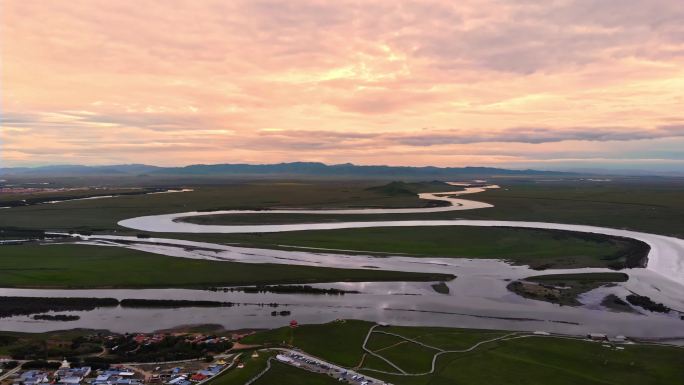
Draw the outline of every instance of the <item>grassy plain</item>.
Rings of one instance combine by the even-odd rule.
[[[426,205],[411,192],[443,190],[443,186],[434,184],[379,188],[385,181],[285,181],[215,182],[189,186],[176,181],[165,181],[175,186],[196,188],[193,192],[120,197],[13,208],[0,211],[0,228],[91,231],[102,233],[135,234],[133,230],[122,228],[116,224],[119,220],[136,216],[198,210],[286,208],[403,207]],[[466,218],[477,219],[507,219],[589,224],[633,229],[684,236],[684,202],[681,198],[684,182],[675,179],[617,180],[610,182],[592,182],[584,180],[543,181],[527,178],[494,180],[502,185],[501,189],[491,190],[467,197],[495,204],[495,208],[441,213],[406,215],[360,215],[344,216],[267,214],[206,218],[231,223],[276,223],[306,221],[442,219]],[[431,256],[505,259],[517,264],[528,264],[536,268],[569,267],[603,267],[624,261],[639,251],[631,241],[581,236],[570,233],[537,230],[454,227],[424,228],[381,228],[258,234],[167,234],[171,237],[277,248],[288,246],[356,250],[381,253],[405,253],[415,256]],[[37,282],[45,277],[50,284],[62,284],[55,268],[31,269],[22,273],[26,266],[15,265],[0,273],[9,282],[19,282],[23,274]],[[284,266],[263,266],[267,280],[275,278],[267,269],[284,270]],[[71,185],[88,184],[87,179],[71,181]],[[103,274],[91,264],[88,274]],[[249,266],[247,277],[253,277],[255,267]],[[179,282],[188,285],[188,279],[180,275]],[[26,258],[36,249],[29,249],[22,256]],[[292,276],[303,277],[300,271]],[[82,279],[74,282],[91,283]],[[320,280],[328,280],[323,273]]]
[[[144,193],[143,189],[135,188],[93,188],[81,187],[83,188],[71,189],[39,190],[28,194],[24,193],[3,192],[0,196],[0,207],[3,203],[26,199],[52,199],[56,200],[65,199],[77,199],[86,197],[111,195],[125,193]]]
[[[427,214],[328,216],[324,215],[292,216],[288,220],[305,222],[355,220],[444,219],[499,219],[539,221],[607,226],[684,237],[684,201],[681,197],[684,191],[684,180],[675,178],[617,178],[609,182],[595,182],[584,179],[544,180],[540,178],[499,178],[491,181],[501,184],[502,188],[463,197],[493,204],[494,208]],[[244,182],[216,181],[211,184],[188,185],[188,180],[165,181],[176,186],[195,188],[195,192],[120,197],[109,199],[66,202],[53,205],[41,205],[4,210],[0,216],[0,227],[103,231],[126,231],[116,225],[119,220],[137,216],[199,210],[236,209],[380,207],[419,207],[428,204],[414,195],[383,189],[372,189],[387,182],[380,181],[260,181]],[[210,217],[201,220],[216,223],[276,223],[286,221],[281,214],[261,214],[252,216]],[[431,185],[429,191],[440,191],[444,188]],[[78,181],[87,186],[88,178]],[[447,189],[460,189],[454,186]]]
[[[493,204],[495,208],[466,211],[458,214],[464,218],[473,219],[506,219],[581,224],[629,229],[684,238],[684,179],[657,179],[636,178],[627,180],[615,180],[611,182],[574,181],[550,182],[528,182],[505,185],[500,189],[487,191],[470,197]]]
[[[65,331],[56,331],[40,333],[27,333],[0,331],[0,355],[9,355],[11,350],[15,348],[39,344],[44,346],[57,347],[68,347],[72,345],[72,340],[76,338],[93,334],[94,330],[82,329],[74,329]],[[48,358],[61,358],[51,356]],[[63,352],[61,357],[63,360]]]
[[[254,385],[336,385],[341,383],[329,376],[322,374],[314,373],[301,369],[296,368],[276,361],[277,362],[272,362],[271,367],[264,375],[254,382]]]
[[[589,273],[567,274],[553,274],[528,277],[523,280],[511,282],[508,286],[510,290],[523,297],[571,306],[582,305],[577,299],[579,295],[602,286],[608,285],[618,282],[626,282],[629,278],[627,274],[621,273]]]
[[[568,180],[546,181],[527,178],[496,180],[503,187],[462,197],[494,204],[494,208],[427,214],[416,214],[354,215],[350,216],[326,215],[292,216],[292,222],[308,223],[319,222],[421,219],[485,219],[518,220],[582,224],[636,230],[684,238],[684,198],[684,178],[647,178],[618,179],[608,182],[594,182],[586,180]],[[250,216],[213,216],[191,220],[205,224],[237,224],[280,223],[286,220],[280,214],[261,214]],[[408,194],[391,197],[409,199]]]
[[[386,195],[383,191],[367,190],[375,183],[371,182],[259,182],[226,183],[219,186],[206,185],[194,187],[195,191],[179,193],[115,197],[107,199],[83,200],[5,209],[0,216],[0,227],[22,228],[29,229],[95,231],[106,232],[127,230],[116,225],[120,220],[137,216],[192,211],[206,211],[226,209],[255,209],[281,207],[302,208],[402,207],[423,206],[429,203],[419,199],[414,195]]]
[[[684,349],[674,347],[635,345],[626,345],[623,350],[603,347],[601,343],[559,338],[531,337],[488,343],[468,353],[449,353],[440,357],[434,374],[408,377],[368,372],[368,374],[398,385],[457,384],[512,384],[567,385],[582,384],[595,385],[678,384],[684,376]],[[258,333],[245,339],[251,343],[288,343],[304,351],[345,366],[354,366],[360,362],[363,355],[361,348],[364,336],[373,324],[359,321],[347,321],[320,325],[303,325],[296,329],[284,328]],[[480,341],[489,340],[506,332],[464,329],[413,327],[391,327],[383,330],[390,331],[443,349],[454,350],[464,349]],[[432,353],[423,348],[417,349],[418,345],[408,343],[390,347],[392,357],[406,370],[422,370]],[[367,367],[375,367],[375,362],[369,358]],[[385,346],[393,341],[386,340],[376,346]],[[332,335],[333,340],[325,344]]]
[[[354,367],[360,362],[363,351],[361,347],[364,339],[372,323],[355,320],[344,320],[325,324],[315,324],[301,325],[296,328],[285,327],[261,332],[244,338],[241,342],[247,344],[260,344],[269,346],[286,345],[297,347],[312,355],[324,358],[336,364],[347,367]]]
[[[561,274],[549,274],[529,277],[525,280],[543,283],[556,284],[571,282],[585,283],[626,282],[628,279],[628,275],[623,273],[614,272],[596,272],[592,273]]]
[[[492,330],[470,329],[464,329],[437,327],[418,327],[390,326],[381,330],[400,335],[434,347],[447,350],[452,349],[465,349],[480,341],[491,339],[507,334],[507,332]],[[375,333],[371,338],[376,338]]]
[[[396,385],[461,384],[480,384],[563,385],[584,384],[589,385],[676,384],[684,377],[684,354],[681,348],[648,346],[627,346],[623,351],[604,347],[599,343],[581,341],[534,337],[493,343],[467,354],[455,353],[446,354],[438,359],[435,373],[431,375],[412,377],[406,377],[390,375],[377,375],[383,379]],[[408,350],[403,352],[407,359],[424,360],[420,355],[414,355]]]
[[[641,243],[629,239],[569,232],[547,230],[481,227],[450,226],[446,227],[395,227],[286,232],[282,233],[174,235],[176,237],[222,243],[231,243],[270,248],[282,248],[286,246],[365,251],[370,252],[404,254],[412,256],[505,259],[516,264],[524,264],[539,268],[605,267],[615,263],[623,263],[634,254],[639,259],[647,254],[647,247],[643,248]]]
[[[428,281],[452,278],[445,275],[366,270],[338,269],[290,265],[256,264],[208,261],[172,257],[113,247],[81,245],[22,245],[18,246],[0,246],[0,287],[86,288],[125,287],[204,287],[222,285],[240,285],[290,283],[353,281],[381,281],[385,280],[400,281],[424,280]]]
[[[268,359],[276,354],[271,352],[269,353],[261,352],[259,357],[251,357],[251,352],[244,352],[240,358],[240,359],[244,364],[244,368],[237,368],[235,367],[227,371],[223,374],[211,380],[208,384],[213,385],[242,385],[244,384],[266,368]]]

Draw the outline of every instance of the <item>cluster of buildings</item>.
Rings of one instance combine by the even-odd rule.
[[[70,368],[68,362],[64,361],[61,366],[53,375],[56,384],[65,385],[77,385],[81,383],[91,372],[91,367],[86,367]]]
[[[155,334],[151,335],[141,334],[136,334],[133,338],[134,341],[140,345],[145,345],[156,344],[161,342],[167,337],[163,334]]]
[[[182,367],[176,367],[163,372],[159,372],[146,379],[140,374],[121,366],[113,366],[109,369],[93,372],[90,367],[84,367],[70,368],[66,360],[58,370],[51,372],[40,370],[28,370],[18,373],[12,385],[136,385],[150,384],[171,385],[196,385],[220,374],[227,366],[225,361],[221,360],[206,367],[191,371],[187,371]]]
[[[65,360],[59,369],[51,373],[43,370],[27,370],[20,373],[13,382],[13,385],[78,385],[82,384],[99,385],[141,385],[145,381],[134,372],[121,367],[114,367],[94,373],[90,367],[79,367],[71,368],[68,362]]]
[[[23,372],[17,377],[13,383],[15,385],[40,385],[44,384],[63,385],[78,385],[86,379],[91,373],[91,367],[85,367],[71,368],[66,359],[62,364],[60,368],[51,374],[49,372],[38,370],[28,370]]]
[[[140,385],[142,381],[138,378],[135,378],[135,373],[129,370],[127,370],[121,367],[114,367],[103,371],[99,373],[95,379],[90,383],[93,385]]]
[[[167,385],[194,385],[198,383],[203,382],[221,373],[226,368],[225,362],[220,361],[216,364],[211,365],[204,369],[201,369],[191,374],[182,373],[182,368],[173,368],[171,377],[164,383]]]
[[[229,337],[220,337],[201,334],[188,335],[185,341],[192,344],[212,344],[232,341]],[[140,345],[151,345],[163,342],[170,335],[166,334],[146,334],[141,333],[133,335],[132,340]]]
[[[626,336],[620,335],[613,337],[609,337],[608,335],[601,333],[589,333],[586,338],[595,341],[606,341],[618,343],[623,343],[628,342],[628,340]]]
[[[29,370],[22,373],[17,379],[14,383],[14,385],[38,385],[48,383],[50,382],[50,377],[48,373],[43,371],[35,370]]]
[[[186,342],[193,344],[213,344],[226,342],[230,342],[232,340],[227,337],[220,337],[210,336],[200,334],[196,335],[192,335],[187,337]]]

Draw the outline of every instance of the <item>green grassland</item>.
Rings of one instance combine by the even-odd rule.
[[[522,179],[498,181],[503,187],[462,197],[494,204],[494,208],[425,214],[341,215],[294,215],[290,223],[304,223],[350,221],[440,219],[486,219],[535,221],[580,224],[629,229],[679,237],[684,237],[684,179],[657,179],[617,180],[612,182],[565,181],[549,182]],[[285,216],[280,214],[234,215],[199,217],[187,220],[192,222],[206,224],[265,224],[286,222]],[[387,195],[393,198],[410,198],[409,195]],[[458,191],[458,186],[449,188]]]
[[[46,199],[50,200],[71,199],[75,199],[93,196],[102,196],[126,193],[144,193],[144,190],[139,188],[115,188],[89,188],[67,189],[45,190],[39,190],[29,194],[23,193],[4,192],[0,197],[0,206],[4,203],[26,199]]]
[[[582,304],[577,300],[578,296],[589,291],[606,285],[610,285],[616,282],[626,282],[629,278],[627,274],[621,273],[609,273],[552,274],[528,277],[523,280],[511,282],[507,287],[513,292],[524,297],[563,305],[576,306]]]
[[[635,259],[639,260],[647,254],[649,247],[631,239],[550,230],[481,227],[446,226],[442,227],[395,227],[286,232],[281,233],[173,235],[185,239],[224,243],[237,243],[250,246],[272,248],[282,248],[292,246],[328,249],[355,250],[368,252],[391,253],[414,256],[504,259],[516,264],[530,265],[535,268],[605,267]]]
[[[684,350],[676,347],[637,345],[626,345],[623,350],[603,347],[601,343],[569,339],[538,337],[530,337],[489,343],[467,353],[447,353],[438,358],[435,374],[420,376],[407,376],[389,375],[369,371],[366,373],[397,385],[458,384],[498,384],[543,385],[606,384],[610,385],[679,384],[684,377]],[[361,348],[364,337],[373,324],[359,321],[347,321],[318,325],[303,325],[296,329],[284,328],[267,331],[245,338],[245,342],[253,343],[288,344],[335,363],[352,368],[361,361],[364,354]],[[380,330],[396,333],[447,350],[465,349],[480,341],[488,340],[507,333],[499,331],[416,327],[388,327]],[[412,343],[404,343],[379,351],[387,359],[391,355],[393,361],[405,370],[423,370],[433,355],[431,350]],[[369,344],[380,349],[397,340],[382,336]],[[365,357],[364,366],[387,370],[386,364],[378,364],[379,359]],[[375,332],[371,338],[376,339]]]
[[[367,270],[338,269],[289,265],[253,264],[197,260],[172,257],[113,247],[82,245],[23,245],[19,246],[0,246],[0,287],[86,288],[123,287],[206,287],[210,286],[288,283],[355,281],[389,281],[423,280],[429,281],[453,278],[446,275]]]
[[[34,345],[39,344],[45,346],[49,345],[50,347],[63,348],[70,347],[74,338],[91,335],[97,331],[85,329],[73,329],[64,331],[55,331],[40,333],[28,333],[0,331],[0,355],[9,355],[11,350],[18,347],[24,347],[28,345]]]
[[[463,212],[462,218],[475,219],[507,219],[582,224],[629,229],[684,238],[684,181],[680,179],[675,180],[602,183],[524,183],[507,186],[497,190],[489,190],[470,197],[493,204],[494,208],[483,210],[474,210]]]
[[[469,347],[480,341],[491,339],[504,335],[506,332],[491,330],[463,329],[457,329],[438,327],[413,327],[391,326],[381,329],[384,331],[394,333],[420,342],[438,348],[447,350],[464,349]],[[373,334],[372,338],[383,335]]]
[[[416,197],[412,192],[455,190],[460,188],[432,184],[392,186],[380,181],[294,181],[279,182],[271,181],[232,183],[223,181],[212,185],[182,186],[196,188],[194,192],[121,197],[99,200],[64,202],[53,205],[41,205],[4,210],[0,216],[0,227],[102,231],[126,231],[116,225],[119,220],[137,216],[198,210],[202,211],[224,209],[393,207],[421,207],[429,203]],[[462,218],[473,219],[525,220],[595,225],[630,229],[684,237],[684,200],[680,198],[684,192],[684,179],[617,179],[611,182],[593,182],[577,180],[549,181],[520,178],[494,180],[503,187],[464,197],[494,204],[494,208],[427,214],[326,216],[322,215],[295,215],[286,220],[307,222],[353,220],[446,219]],[[262,214],[253,216],[209,217],[194,220],[213,223],[277,223],[285,221],[287,216],[279,214]],[[183,180],[176,180],[175,185],[181,185]],[[79,182],[87,185],[87,178]]]
[[[5,209],[0,216],[0,227],[53,230],[102,231],[106,232],[127,230],[116,225],[120,220],[138,216],[190,211],[204,211],[238,209],[256,209],[282,207],[299,208],[406,207],[421,207],[429,203],[412,194],[389,195],[382,191],[367,189],[375,184],[370,182],[253,182],[193,187],[196,191],[180,193],[127,196],[103,199],[74,201]]]
[[[549,274],[529,277],[525,280],[543,283],[557,284],[570,282],[587,283],[623,282],[628,281],[628,275],[623,273],[603,272],[596,272],[592,273],[562,274]]]
[[[211,380],[208,384],[215,385],[242,385],[244,384],[266,368],[268,359],[276,354],[272,352],[260,352],[259,357],[251,357],[251,352],[246,352],[241,355],[240,360],[244,365],[243,369],[235,367],[225,372],[218,377]]]
[[[406,341],[398,337],[386,334],[375,334],[368,340],[367,347],[373,351],[377,351],[389,348],[396,345],[400,343],[404,343]]]
[[[363,368],[384,371],[389,372],[393,372],[397,370],[391,366],[387,363],[381,359],[371,355],[366,355],[363,359]]]
[[[468,354],[454,353],[446,354],[438,360],[435,374],[415,377],[405,377],[393,375],[376,375],[384,380],[399,385],[456,384],[476,384],[565,385],[581,384],[585,385],[602,384],[626,385],[633,384],[678,384],[684,376],[684,353],[681,348],[648,346],[627,346],[624,351],[604,347],[599,343],[570,340],[533,337],[493,343]],[[409,359],[424,360],[420,355],[415,356],[408,350],[403,353]]]
[[[136,231],[119,227],[117,221],[135,216],[199,210],[234,209],[379,207],[402,207],[427,205],[414,194],[421,191],[444,191],[442,184],[385,184],[381,182],[311,181],[297,182],[255,181],[247,183],[202,184],[193,192],[120,197],[13,208],[0,211],[0,228],[90,231],[101,233],[135,234]],[[167,234],[171,238],[179,238],[273,248],[288,246],[355,250],[380,253],[403,253],[414,256],[427,256],[505,259],[516,264],[526,264],[535,268],[592,267],[615,266],[646,252],[632,241],[616,238],[580,235],[566,232],[525,229],[455,227],[444,227],[351,229],[260,234]],[[593,183],[581,181],[541,182],[528,179],[498,181],[503,188],[472,195],[468,197],[494,204],[494,208],[441,213],[402,215],[357,215],[345,216],[264,214],[260,215],[238,215],[228,220],[243,224],[319,220],[387,220],[468,218],[477,219],[506,219],[577,223],[627,228],[684,236],[684,200],[681,199],[684,183],[673,179],[665,181]],[[103,275],[102,267],[118,267],[112,262],[86,261],[87,273],[74,273],[80,268],[68,266],[69,273],[65,276],[64,266],[50,265],[46,259],[35,268],[27,266],[18,261],[0,273],[5,283],[40,282],[47,278],[46,285],[91,284],[100,278],[86,279],[86,275]],[[335,271],[330,270],[324,274],[304,274],[300,267],[240,265],[246,267],[230,271],[247,271],[247,275],[229,274],[225,280],[241,284],[257,275],[256,271],[263,269],[265,278],[277,283],[277,271],[297,271],[284,276],[284,281],[295,282],[295,276],[307,280],[299,282],[328,281]],[[114,278],[121,279],[124,285],[137,284],[146,277],[135,271],[131,274],[114,274],[107,284],[118,285]],[[200,283],[181,274],[182,267],[173,276],[182,285]],[[384,273],[374,271],[347,278],[375,280]],[[137,269],[155,268],[157,261],[134,265]],[[35,249],[29,249],[21,258],[33,258]],[[16,256],[16,250],[2,246],[3,257],[9,250]],[[219,278],[207,278],[206,282],[216,282]],[[211,277],[213,272],[208,272],[201,277]]]
[[[395,346],[391,346],[376,352],[381,354],[381,355],[406,371],[410,373],[422,373],[430,371],[431,367],[432,357],[439,351],[428,348],[421,345],[405,341]],[[407,350],[411,352],[411,354],[406,354]]]
[[[333,385],[341,383],[329,376],[322,374],[314,373],[301,369],[296,368],[276,361],[272,361],[271,368],[264,375],[254,382],[255,385]],[[235,385],[242,385],[242,383],[237,383],[236,381]]]
[[[285,327],[262,332],[243,338],[242,343],[249,344],[257,344],[269,346],[281,345],[297,347],[308,353],[325,359],[336,364],[347,367],[353,367],[360,363],[363,352],[361,347],[369,329],[372,324],[364,321],[350,320],[345,320],[324,324],[318,324],[302,325],[296,328]]]

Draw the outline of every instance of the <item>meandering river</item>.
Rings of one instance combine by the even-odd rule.
[[[516,221],[482,220],[421,220],[375,221],[322,223],[279,224],[275,225],[208,225],[185,222],[185,218],[198,216],[248,214],[257,215],[270,214],[351,215],[360,215],[416,213],[428,213],[489,208],[494,206],[487,203],[457,198],[454,197],[483,191],[488,188],[499,188],[495,185],[482,187],[468,187],[464,190],[439,193],[427,193],[419,194],[420,199],[447,201],[449,206],[423,208],[388,209],[280,210],[243,210],[200,212],[192,212],[138,217],[120,221],[119,225],[130,228],[154,233],[258,233],[383,227],[455,226],[511,227],[562,230],[588,233],[592,233],[630,238],[645,242],[650,246],[647,268],[684,286],[684,240],[655,234],[593,226],[555,223]]]
[[[135,249],[177,257],[248,263],[264,263],[423,272],[449,273],[458,277],[447,283],[449,294],[436,293],[428,283],[397,282],[393,283],[337,283],[316,285],[320,287],[334,287],[361,292],[342,296],[322,295],[226,292],[175,289],[155,290],[91,290],[83,291],[15,289],[0,289],[0,295],[41,296],[87,296],[129,298],[151,298],[231,301],[240,305],[223,308],[157,309],[102,308],[87,312],[76,312],[82,319],[68,322],[37,321],[24,316],[0,320],[2,330],[41,331],[72,327],[108,328],[117,331],[150,331],[184,324],[217,323],[229,328],[282,326],[294,318],[303,323],[331,321],[336,318],[353,318],[407,325],[426,325],[519,330],[541,330],[577,334],[595,332],[643,337],[684,337],[684,322],[677,313],[663,314],[641,311],[637,313],[616,313],[599,304],[605,295],[614,294],[623,297],[632,292],[646,295],[675,309],[684,310],[684,241],[676,238],[624,230],[581,225],[512,221],[438,220],[376,221],[273,225],[217,226],[182,222],[183,218],[200,215],[235,214],[364,214],[419,213],[488,208],[490,204],[459,198],[494,186],[485,186],[452,192],[421,194],[420,198],[447,201],[451,206],[404,209],[297,210],[195,212],[134,218],[121,221],[119,225],[147,232],[166,233],[246,233],[404,226],[499,226],[577,231],[633,238],[647,243],[651,247],[647,268],[626,269],[630,281],[590,292],[580,297],[584,306],[570,307],[522,298],[508,291],[505,286],[512,280],[543,273],[524,266],[514,266],[500,260],[441,258],[418,258],[401,255],[381,257],[366,255],[362,252],[342,254],[324,252],[259,249],[164,238],[141,239],[122,236],[78,236],[82,243]],[[555,269],[542,272],[548,274],[609,271],[605,269]],[[291,310],[291,317],[271,316],[272,310]],[[278,304],[277,308],[262,304]]]

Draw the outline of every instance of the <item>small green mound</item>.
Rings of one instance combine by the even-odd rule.
[[[450,291],[449,287],[444,282],[441,282],[430,285],[435,292],[442,294],[449,295]]]
[[[549,282],[568,281],[588,283],[591,282],[625,282],[629,279],[628,274],[616,272],[598,272],[594,273],[584,273],[562,274],[553,274],[534,276],[526,278],[527,281],[540,282]]]
[[[554,274],[534,276],[512,282],[507,286],[509,290],[523,297],[538,300],[564,305],[575,306],[581,305],[578,299],[579,295],[602,286],[613,284],[616,282],[626,282],[629,278],[627,274],[615,272],[608,272],[604,273],[587,273],[565,274]]]
[[[447,183],[439,181],[419,182],[414,182],[394,181],[384,185],[372,187],[365,189],[368,191],[378,192],[389,196],[406,195],[415,195],[421,192],[438,191],[447,188],[454,188]]]

